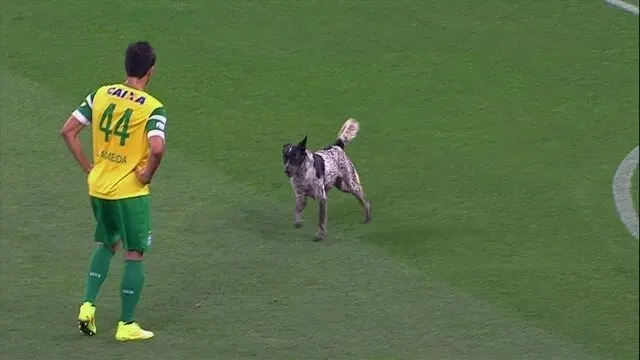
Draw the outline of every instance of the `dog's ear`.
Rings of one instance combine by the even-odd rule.
[[[308,136],[306,134],[305,137],[298,143],[298,147],[299,146],[306,149],[307,140]]]
[[[287,147],[291,146],[291,143],[285,143],[287,144],[283,144],[282,150],[284,151]]]

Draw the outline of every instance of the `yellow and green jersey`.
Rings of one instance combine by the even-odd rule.
[[[136,168],[146,166],[149,154],[148,138],[155,136],[165,138],[167,115],[162,102],[145,92],[120,83],[101,87],[88,95],[83,103],[73,112],[73,116],[85,125],[91,125],[93,157],[94,166],[88,177],[89,196],[105,199],[124,199],[149,194],[149,187],[139,182],[135,172]]]

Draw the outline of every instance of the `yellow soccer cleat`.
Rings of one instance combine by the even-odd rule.
[[[143,329],[135,322],[128,324],[122,321],[119,321],[115,337],[117,341],[124,341],[143,340],[150,339],[154,337],[154,333]]]
[[[95,320],[95,316],[96,308],[91,302],[85,302],[81,305],[78,317],[78,327],[82,333],[88,336],[92,336],[97,333],[97,329]]]

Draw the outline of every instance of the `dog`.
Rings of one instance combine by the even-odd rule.
[[[318,227],[314,240],[319,241],[325,239],[327,234],[327,195],[330,189],[335,187],[343,192],[351,194],[358,200],[363,208],[365,224],[371,222],[371,205],[365,194],[358,174],[353,163],[346,153],[345,148],[358,134],[360,127],[359,122],[352,118],[348,118],[340,129],[336,142],[320,150],[313,152],[307,148],[308,135],[295,145],[290,143],[284,144],[282,150],[284,170],[294,191],[295,203],[294,228],[302,228],[302,213],[307,204],[307,198],[317,199],[319,206],[319,220]]]

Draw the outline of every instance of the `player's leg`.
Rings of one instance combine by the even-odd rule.
[[[110,266],[111,260],[118,248],[119,243],[117,239],[117,227],[113,217],[112,203],[110,201],[96,198],[91,198],[90,200],[96,222],[96,227],[94,240],[99,244],[93,255],[91,260],[87,277],[84,298],[78,315],[79,329],[85,334],[91,336],[96,334],[97,330],[95,319],[95,302],[103,283],[107,276]]]
[[[155,334],[141,328],[135,319],[135,311],[140,299],[145,277],[143,263],[144,255],[150,244],[150,213],[148,195],[134,198],[118,200],[121,218],[121,227],[123,231],[123,242],[125,253],[125,264],[121,287],[122,312],[115,338],[120,341],[151,339]]]
[[[115,209],[113,208],[115,204],[113,200],[105,200],[92,197],[91,201],[94,214],[96,221],[95,241],[99,244],[94,253],[89,270],[86,287],[84,301],[94,304],[103,283],[108,273],[112,257],[118,250],[120,245],[116,217]]]

